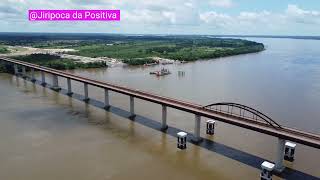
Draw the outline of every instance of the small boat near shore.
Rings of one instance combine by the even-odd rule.
[[[159,71],[154,71],[149,73],[152,74],[153,74],[157,76],[162,76],[171,74],[171,72],[167,69],[163,68]]]

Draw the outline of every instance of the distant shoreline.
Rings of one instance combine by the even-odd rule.
[[[55,34],[62,35],[66,35],[87,36],[102,36],[100,35],[113,36],[188,36],[209,37],[228,37],[230,38],[235,37],[246,38],[244,37],[253,38],[272,38],[293,39],[305,39],[316,40],[320,40],[320,35],[315,36],[301,35],[232,35],[228,34],[224,35],[204,34],[127,34],[107,33],[74,33],[70,32],[66,33],[46,32],[0,32],[0,36],[5,35],[23,35],[21,34],[30,35],[51,35]],[[1,36],[0,39],[1,41]]]
[[[210,37],[220,38],[224,37],[231,38],[229,37],[246,38],[270,38],[287,39],[296,39],[313,40],[320,40],[320,36],[280,36],[258,35],[213,35]]]

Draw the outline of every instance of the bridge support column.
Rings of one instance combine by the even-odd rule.
[[[58,76],[53,74],[52,75],[52,85],[51,89],[57,91],[61,90],[60,86],[59,88],[58,80]]]
[[[35,77],[35,73],[33,68],[31,68],[31,81],[34,82],[36,81]]]
[[[161,130],[164,130],[168,129],[167,120],[167,107],[164,105],[162,105],[162,123]]]
[[[18,65],[16,64],[14,64],[14,74],[17,75],[18,75],[19,71],[18,70]]]
[[[25,78],[27,77],[26,72],[26,67],[24,66],[22,66],[22,77]]]
[[[41,85],[45,86],[46,85],[45,76],[45,72],[43,71],[41,71],[41,77],[42,81]]]
[[[70,96],[73,94],[72,89],[71,83],[71,79],[69,78],[67,78],[67,88],[68,90],[67,95]]]
[[[275,165],[275,171],[280,172],[282,172],[285,168],[283,164],[283,160],[285,147],[285,140],[280,138],[278,138],[277,154]]]
[[[201,140],[200,134],[200,130],[201,116],[196,114],[195,117],[195,122],[194,133],[193,137],[194,136],[192,140],[195,142],[200,142]]]
[[[134,112],[134,97],[132,96],[130,96],[130,114],[129,118],[134,118],[136,116]]]
[[[88,90],[88,84],[86,83],[84,83],[84,97],[85,95],[84,101],[87,102],[89,101]]]
[[[105,95],[105,106],[104,107],[105,109],[109,109],[110,108],[109,97],[109,90],[108,89],[104,89]]]

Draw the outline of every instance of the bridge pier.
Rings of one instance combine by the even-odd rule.
[[[31,68],[31,81],[34,82],[36,81],[35,76],[34,68]]]
[[[201,140],[200,134],[200,130],[201,116],[196,114],[195,115],[195,121],[194,132],[193,139],[191,139],[195,142],[200,142]]]
[[[296,145],[295,143],[287,141],[285,144],[285,148],[284,159],[288,161],[293,162],[294,160],[294,156]]]
[[[168,129],[167,120],[167,107],[164,105],[162,105],[162,121],[161,130],[165,130]]]
[[[274,164],[267,161],[264,161],[261,165],[261,170],[262,170],[260,174],[260,179],[263,180],[272,180],[272,171],[273,171],[275,166]]]
[[[278,138],[277,154],[276,158],[275,167],[275,171],[278,172],[282,172],[285,168],[285,166],[283,164],[284,153],[285,147],[285,141],[284,139]]]
[[[134,112],[134,97],[132,96],[130,96],[130,114],[129,118],[133,118],[132,119],[136,116]]]
[[[215,121],[213,120],[207,120],[206,123],[206,134],[210,135],[214,135],[215,123]]]
[[[17,75],[18,75],[19,71],[18,70],[18,65],[16,64],[14,64],[14,74]]]
[[[109,90],[108,89],[104,89],[105,95],[105,106],[104,107],[105,109],[109,109],[110,108],[109,97]]]
[[[90,100],[88,94],[88,84],[86,83],[84,83],[84,97],[85,95],[84,101],[87,102]]]
[[[44,86],[46,85],[45,76],[45,72],[43,71],[41,71],[41,77],[42,81],[41,85]]]
[[[69,78],[67,78],[67,91],[68,89],[67,95],[70,96],[73,94],[72,89],[71,83],[71,79]]]
[[[52,85],[51,89],[56,91],[60,91],[62,89],[59,87],[58,80],[58,76],[54,74],[52,74]]]
[[[187,140],[187,133],[183,132],[179,132],[178,134],[177,132],[177,148],[181,149],[182,150],[186,149],[188,147],[186,146]]]
[[[24,66],[22,66],[22,77],[25,78],[27,77],[26,72],[26,67]]]

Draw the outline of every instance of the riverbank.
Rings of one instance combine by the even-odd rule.
[[[8,49],[10,52],[5,56],[28,56],[34,54],[48,54],[58,56],[62,59],[67,59],[82,63],[88,63],[105,62],[109,67],[126,65],[143,65],[147,66],[161,64],[169,64],[177,62],[187,62],[231,56],[242,54],[253,53],[259,52],[264,50],[264,44],[252,41],[240,39],[222,38],[217,38],[198,36],[112,36],[102,36],[98,38],[90,40],[84,37],[84,41],[80,39],[67,41],[57,38],[49,40],[43,39],[24,41],[20,39],[14,42],[8,41],[1,44],[8,44]],[[65,62],[61,62],[63,65]]]
[[[130,40],[110,44],[98,43],[89,43],[75,48],[76,51],[71,52],[67,52],[67,54],[95,58],[102,57],[106,57],[118,59],[129,65],[142,65],[159,63],[159,59],[167,59],[170,61],[193,61],[207,59],[211,59],[236,55],[259,52],[264,50],[264,45],[257,42],[239,39],[210,38],[196,37],[183,39],[181,38],[171,38],[161,40],[153,38]]]
[[[122,61],[118,59],[105,57],[100,57],[94,58],[82,56],[67,54],[67,52],[72,52],[77,51],[77,50],[69,48],[40,48],[36,47],[20,46],[2,46],[7,49],[7,53],[0,53],[0,56],[15,57],[20,56],[18,57],[29,56],[35,54],[47,54],[61,57],[58,59],[62,59],[71,60],[77,63],[81,64],[85,64],[89,63],[90,64],[98,62],[104,62],[106,63],[108,67],[119,66],[123,65]]]
[[[32,63],[43,66],[59,70],[66,70],[79,69],[96,68],[100,68],[104,67],[105,68],[109,66],[103,61],[87,62],[87,63],[75,61],[71,59],[61,58],[60,56],[49,54],[29,54],[31,55],[17,56],[13,56],[12,58],[22,61]],[[0,64],[0,72],[12,72],[13,68],[9,65]]]

